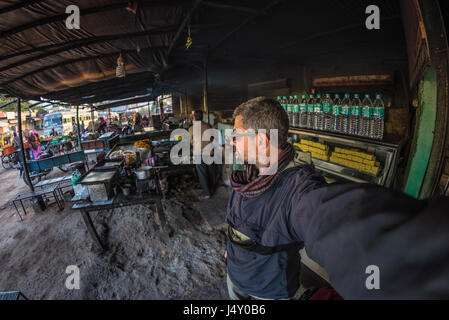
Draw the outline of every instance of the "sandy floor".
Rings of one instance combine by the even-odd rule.
[[[164,210],[167,216],[168,227],[163,231],[155,216],[152,207],[137,206],[114,210],[112,213],[104,212],[92,215],[94,222],[102,237],[108,242],[110,249],[105,253],[101,253],[94,244],[79,213],[70,209],[70,202],[66,201],[65,209],[60,213],[53,204],[43,213],[34,213],[31,207],[21,223],[10,203],[16,194],[27,190],[17,171],[0,169],[0,193],[2,197],[0,204],[0,291],[21,290],[29,299],[227,299],[226,282],[226,269],[223,257],[225,246],[225,236],[222,230],[212,228],[202,217],[197,210],[197,203],[173,197],[163,201]],[[81,285],[79,290],[69,290],[64,286],[67,277],[66,268],[70,265],[77,265],[80,270]],[[56,169],[48,178],[64,174]]]

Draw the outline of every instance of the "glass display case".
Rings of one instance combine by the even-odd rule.
[[[398,161],[401,144],[390,143],[371,140],[353,136],[345,136],[328,132],[323,132],[304,129],[290,128],[289,134],[295,149],[295,161],[299,162],[309,158],[318,170],[322,172],[328,182],[339,181],[348,181],[364,183],[372,183],[386,187],[391,187],[392,185]]]

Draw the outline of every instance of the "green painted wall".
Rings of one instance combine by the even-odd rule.
[[[425,74],[422,85],[422,89],[419,95],[420,107],[417,123],[418,128],[415,129],[416,135],[416,146],[404,191],[408,195],[418,198],[420,193],[421,188],[428,165],[429,160],[433,143],[434,135],[437,106],[437,76],[435,68],[430,68]]]

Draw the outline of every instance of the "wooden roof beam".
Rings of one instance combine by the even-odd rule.
[[[184,19],[175,35],[175,36],[170,45],[168,50],[168,54],[169,56],[175,44],[182,32],[182,31],[189,22],[190,21],[193,14],[201,2],[203,0],[195,0],[195,1],[189,12],[185,18]]]
[[[19,9],[27,7],[35,3],[42,2],[45,0],[28,0],[26,1],[22,1],[20,2],[7,7],[1,8],[0,10],[0,14],[2,14],[13,11]]]
[[[242,23],[232,30],[217,42],[211,49],[211,51],[215,50],[217,48],[228,39],[228,38],[241,29],[256,18],[262,13],[264,13],[279,3],[285,0],[275,0],[271,2],[261,10],[257,11],[257,13],[255,13],[250,17],[244,20]]]
[[[89,37],[88,38],[74,39],[61,43],[37,47],[19,52],[14,53],[1,57],[0,56],[0,61],[16,57],[22,55],[32,54],[36,52],[44,52],[43,57],[68,51],[76,48],[88,46],[94,44],[122,39],[127,39],[160,34],[170,33],[176,31],[176,26],[170,26],[172,27],[154,28],[143,31],[131,33]],[[22,60],[8,66],[10,68],[21,65],[25,61],[33,61],[40,58],[42,56],[37,56]],[[49,52],[49,50],[60,47],[59,49]],[[0,72],[5,70],[0,69]]]
[[[48,24],[67,20],[68,15],[64,13],[59,15],[48,17],[38,20],[32,22],[24,25],[0,32],[0,39],[10,36],[23,31]],[[129,3],[121,1],[121,2],[114,3],[107,5],[98,7],[84,8],[80,8],[83,16],[110,11],[121,9],[125,9]],[[139,6],[147,7],[150,6],[168,6],[181,5],[181,1],[175,1],[161,0],[157,1],[156,0],[152,1],[143,1],[139,2]]]
[[[136,51],[134,48],[130,50],[121,50],[94,56],[90,56],[74,59],[68,60],[51,65],[40,68],[24,74],[18,77],[9,80],[2,83],[0,83],[0,87],[3,87],[12,83],[23,79],[34,74],[49,70],[66,65],[72,64],[74,63],[92,60],[104,58],[106,57],[117,56],[121,53],[132,53]],[[155,48],[144,48],[146,49],[141,49],[141,51],[151,51]]]
[[[261,10],[246,7],[230,5],[209,1],[203,1],[202,4],[203,5],[220,9],[225,9],[232,10],[249,13],[256,14],[268,14],[264,11],[259,11]]]
[[[13,100],[4,104],[0,105],[0,109],[1,109],[10,105],[18,102],[18,99],[14,100]]]
[[[32,28],[52,23],[66,20],[68,16],[66,13],[54,16],[45,18],[20,26],[7,30],[0,32],[0,39],[4,38]],[[103,12],[126,8],[127,4],[126,2],[117,3],[104,6],[82,9],[83,16]]]

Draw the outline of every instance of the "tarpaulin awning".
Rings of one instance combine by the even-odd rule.
[[[230,0],[94,0],[2,0],[0,4],[0,93],[31,100],[49,99],[80,105],[127,98],[152,92],[154,96],[175,91],[183,95],[188,91],[200,95],[205,71],[203,62],[207,61],[207,67],[211,102],[214,96],[227,96],[226,92],[246,90],[248,84],[278,78],[281,73],[295,73],[291,66],[340,62],[342,58],[349,60],[372,61],[371,65],[388,70],[406,60],[398,0],[374,0],[382,9],[382,30],[369,32],[364,26],[365,8],[369,0],[317,0],[313,1],[267,0],[242,1]],[[66,7],[77,5],[81,10],[80,29],[67,29],[66,24]],[[116,78],[117,59],[122,53],[127,77]],[[346,71],[337,68],[331,69],[322,67],[315,75],[326,72],[340,73]],[[194,41],[187,50],[186,41],[189,34]]]
[[[0,86],[12,95],[38,100],[41,96],[60,96],[75,100],[88,95],[90,91],[98,91],[99,87],[94,85],[107,80],[112,87],[112,91],[106,85],[103,89],[112,95],[118,95],[127,91],[142,88],[151,87],[154,80],[154,74],[163,71],[166,65],[168,49],[182,19],[183,7],[179,1],[140,1],[136,14],[127,10],[128,1],[112,0],[58,0],[36,1],[27,6],[27,0],[20,8],[20,1],[8,0],[0,3]],[[71,5],[77,5],[81,11],[80,30],[66,28],[66,8]],[[125,60],[125,68],[128,75],[140,75],[127,80],[123,89],[123,79],[117,79],[115,73],[118,56],[122,53]],[[84,88],[84,92],[76,92],[78,88]]]

